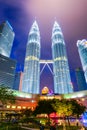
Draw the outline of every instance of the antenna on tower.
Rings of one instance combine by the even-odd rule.
[[[57,20],[56,16],[55,18],[54,18],[56,22]]]
[[[37,17],[35,15],[35,21],[37,21]]]

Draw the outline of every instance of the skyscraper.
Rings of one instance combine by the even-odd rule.
[[[9,23],[8,21],[4,22],[0,25],[0,54],[4,55],[5,56],[10,57],[10,55],[13,43],[14,38],[14,34],[13,29]]]
[[[19,88],[20,86],[21,74],[23,72],[17,72],[16,71],[15,76],[14,82],[13,89],[17,90],[21,89]]]
[[[84,40],[78,40],[77,43],[78,50],[80,57],[83,69],[86,81],[87,84],[87,40],[83,39]]]
[[[23,80],[22,91],[34,94],[39,94],[40,92],[39,88],[40,86],[39,87],[40,81],[40,65],[39,61],[40,57],[40,34],[38,26],[36,21],[35,21],[32,26],[30,30],[26,49],[26,54],[24,68],[24,73]]]
[[[0,54],[0,85],[3,85],[12,89],[13,89],[15,77],[16,65],[16,61],[12,59],[7,57]]]
[[[77,68],[75,72],[76,72],[76,78],[78,86],[78,90],[80,91],[83,90],[87,90],[87,87],[84,74],[83,70],[81,68]]]
[[[67,57],[65,44],[63,35],[60,27],[58,23],[55,20],[54,25],[52,31],[52,51],[53,63],[54,79],[54,93],[64,94],[67,93],[72,93],[73,91],[73,89],[71,83],[70,74],[69,70],[68,61]]]

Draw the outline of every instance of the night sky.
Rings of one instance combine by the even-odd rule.
[[[36,20],[39,26],[41,38],[41,59],[52,59],[52,55],[51,46],[52,42],[51,41],[52,29],[55,19],[59,24],[61,26],[62,32],[63,32],[66,45],[66,47],[68,59],[71,75],[72,82],[74,86],[75,90],[77,90],[76,86],[77,87],[75,79],[75,74],[74,72],[76,68],[81,67],[81,64],[76,44],[77,40],[87,39],[87,0],[0,0],[0,23],[1,23],[6,20],[8,20],[11,25],[12,26],[15,33],[15,38],[11,55],[11,59],[12,58],[17,60],[17,71],[23,71],[24,60],[25,54],[25,49],[28,37],[28,34],[32,24],[36,18]],[[45,86],[46,86],[51,89],[53,89],[53,78],[51,73],[48,69],[47,67],[46,67],[41,76],[41,89]]]

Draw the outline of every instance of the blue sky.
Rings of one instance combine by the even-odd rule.
[[[82,39],[87,39],[87,0],[43,0],[45,1],[37,0],[9,0],[3,1],[5,0],[0,0],[0,23],[1,23],[6,20],[8,20],[12,26],[15,33],[15,37],[13,45],[13,47],[11,55],[12,58],[17,60],[17,71],[19,70],[23,70],[24,61],[26,44],[27,43],[28,35],[30,28],[35,19],[37,20],[39,26],[41,37],[41,59],[52,59],[51,42],[52,29],[55,18],[61,27],[62,31],[63,32],[66,45],[66,47],[71,75],[72,81],[74,85],[75,83],[74,71],[77,67],[81,67],[81,64],[79,56],[78,51],[76,44],[77,40]],[[47,67],[41,76],[41,87],[48,86],[49,88],[53,88],[53,78],[49,70],[48,71]],[[45,53],[44,51],[45,49]]]

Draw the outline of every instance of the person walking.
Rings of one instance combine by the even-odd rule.
[[[56,127],[55,126],[51,126],[50,129],[51,130],[56,130]]]
[[[40,128],[40,130],[44,130],[44,126],[41,125]]]

